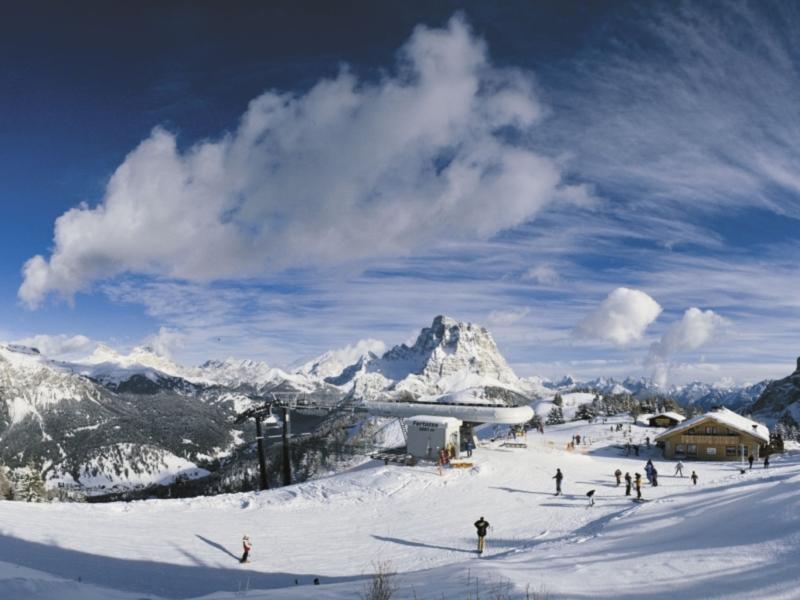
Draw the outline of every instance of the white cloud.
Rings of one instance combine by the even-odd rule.
[[[187,342],[187,337],[185,333],[165,327],[160,327],[157,333],[147,337],[144,341],[144,345],[149,346],[157,354],[161,356],[170,358],[176,350],[184,347]]]
[[[91,339],[83,335],[78,335],[68,336],[63,334],[55,335],[40,334],[16,340],[14,343],[22,345],[37,348],[44,356],[57,358],[74,354],[85,351],[94,344]]]
[[[560,278],[558,273],[551,265],[545,264],[540,264],[528,269],[523,276],[523,279],[530,280],[542,285],[552,285],[558,283]]]
[[[620,287],[611,292],[598,308],[584,318],[576,328],[576,333],[582,337],[610,342],[620,346],[628,345],[641,339],[646,329],[658,316],[662,310],[661,306],[652,298],[643,291]]]
[[[686,220],[687,212],[716,211],[755,206],[786,215],[799,216],[800,154],[796,141],[800,132],[800,81],[797,77],[797,46],[791,33],[800,25],[800,15],[790,3],[738,2],[721,11],[706,3],[672,4],[636,13],[634,22],[619,20],[606,37],[608,43],[591,45],[569,65],[560,65],[553,92],[560,110],[546,123],[554,145],[572,156],[569,167],[602,190],[627,191],[637,214],[672,214]],[[617,43],[624,38],[631,43]]]
[[[498,310],[490,312],[488,316],[488,322],[493,325],[506,326],[512,325],[527,316],[530,312],[530,308],[526,307],[504,310]]]
[[[321,80],[304,94],[269,91],[251,101],[236,130],[181,150],[173,134],[159,127],[130,154],[114,173],[98,206],[83,204],[61,215],[55,223],[54,248],[49,258],[37,254],[26,262],[19,297],[27,307],[37,307],[50,292],[69,298],[96,280],[126,273],[201,281],[259,276],[287,267],[330,264],[379,255],[404,255],[445,241],[486,238],[529,219],[554,198],[586,199],[587,191],[560,185],[560,165],[515,143],[501,131],[516,130],[527,135],[541,116],[531,76],[523,70],[493,67],[484,43],[474,36],[463,19],[455,16],[443,30],[418,27],[400,52],[396,71],[375,82],[361,81],[345,67],[335,78]]]
[[[648,362],[652,367],[654,379],[662,386],[666,383],[670,368],[670,361],[673,356],[681,352],[696,350],[715,340],[731,323],[711,310],[704,311],[695,307],[686,310],[681,319],[671,324],[665,332],[660,340],[651,346]]]

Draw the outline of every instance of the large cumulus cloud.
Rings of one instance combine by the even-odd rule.
[[[75,207],[56,219],[52,254],[27,260],[19,296],[25,305],[36,308],[51,292],[69,298],[96,280],[126,273],[199,281],[257,276],[288,267],[328,264],[378,255],[403,255],[445,240],[484,238],[528,220],[557,195],[569,199],[573,190],[561,187],[557,164],[512,141],[526,138],[541,115],[530,74],[521,70],[493,67],[484,43],[474,36],[463,19],[455,16],[443,30],[418,27],[399,53],[396,67],[377,81],[362,81],[345,67],[333,78],[321,80],[304,93],[269,91],[252,100],[235,130],[182,149],[171,132],[159,127],[126,157],[111,178],[100,203]]]
[[[605,341],[621,346],[627,345],[640,340],[649,325],[658,317],[662,310],[661,306],[651,297],[643,291],[623,287],[619,287],[612,291],[597,308],[585,317],[577,326],[576,333],[580,337]]]

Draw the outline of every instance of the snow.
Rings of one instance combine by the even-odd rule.
[[[718,423],[739,431],[747,433],[759,439],[765,443],[769,443],[769,431],[767,427],[732,411],[723,407],[684,421],[678,425],[669,429],[666,433],[672,434],[676,432],[688,430],[697,424],[709,418]]]
[[[565,420],[570,420],[574,418],[578,408],[583,404],[591,403],[595,397],[595,394],[583,392],[574,392],[561,394],[563,402],[562,411]],[[553,405],[554,394],[537,402],[534,406],[535,413],[543,418],[547,417],[554,404]]]
[[[637,458],[624,456],[620,448],[628,438],[638,443],[653,430],[625,424],[622,432],[610,432],[616,417],[604,424],[570,423],[527,435],[527,448],[511,449],[483,439],[470,460],[474,468],[445,470],[440,477],[433,466],[401,467],[368,460],[341,474],[266,492],[101,505],[0,503],[0,597],[21,600],[225,599],[358,598],[376,561],[388,561],[398,573],[399,598],[464,598],[477,584],[488,599],[491,582],[506,582],[522,597],[527,584],[533,592],[544,588],[552,598],[787,599],[797,597],[800,530],[800,453],[774,458],[771,468],[740,473],[738,463],[687,462],[686,471],[696,470],[700,478],[695,488],[688,478],[673,477],[674,464],[661,460],[654,450]],[[659,487],[644,487],[645,504],[631,503],[613,483],[613,470],[640,472],[650,456],[661,474]],[[491,524],[485,557],[475,557],[473,522],[482,514]],[[242,568],[236,561],[245,532],[254,539],[253,562]],[[554,498],[552,476],[558,466],[565,473],[564,496]],[[569,452],[564,449],[575,433],[594,442]],[[596,506],[588,508],[585,492],[596,489]],[[314,576],[323,584],[312,588]]]
[[[667,417],[671,419],[675,420],[679,423],[685,420],[686,417],[678,413],[671,411],[663,412],[654,414],[649,418],[656,417]]]

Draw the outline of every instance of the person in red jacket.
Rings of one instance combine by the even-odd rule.
[[[244,535],[242,540],[243,546],[243,555],[239,562],[244,563],[249,562],[249,554],[252,547],[252,544],[248,535]]]

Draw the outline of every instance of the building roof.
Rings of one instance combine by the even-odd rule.
[[[688,430],[696,425],[709,419],[743,433],[746,433],[766,443],[769,443],[769,431],[765,425],[756,422],[723,407],[684,421],[679,424],[656,436],[656,440],[662,439],[671,435]]]
[[[665,411],[667,412],[662,412],[651,415],[648,420],[659,417],[666,417],[675,420],[679,423],[685,420],[684,416],[672,411]]]

